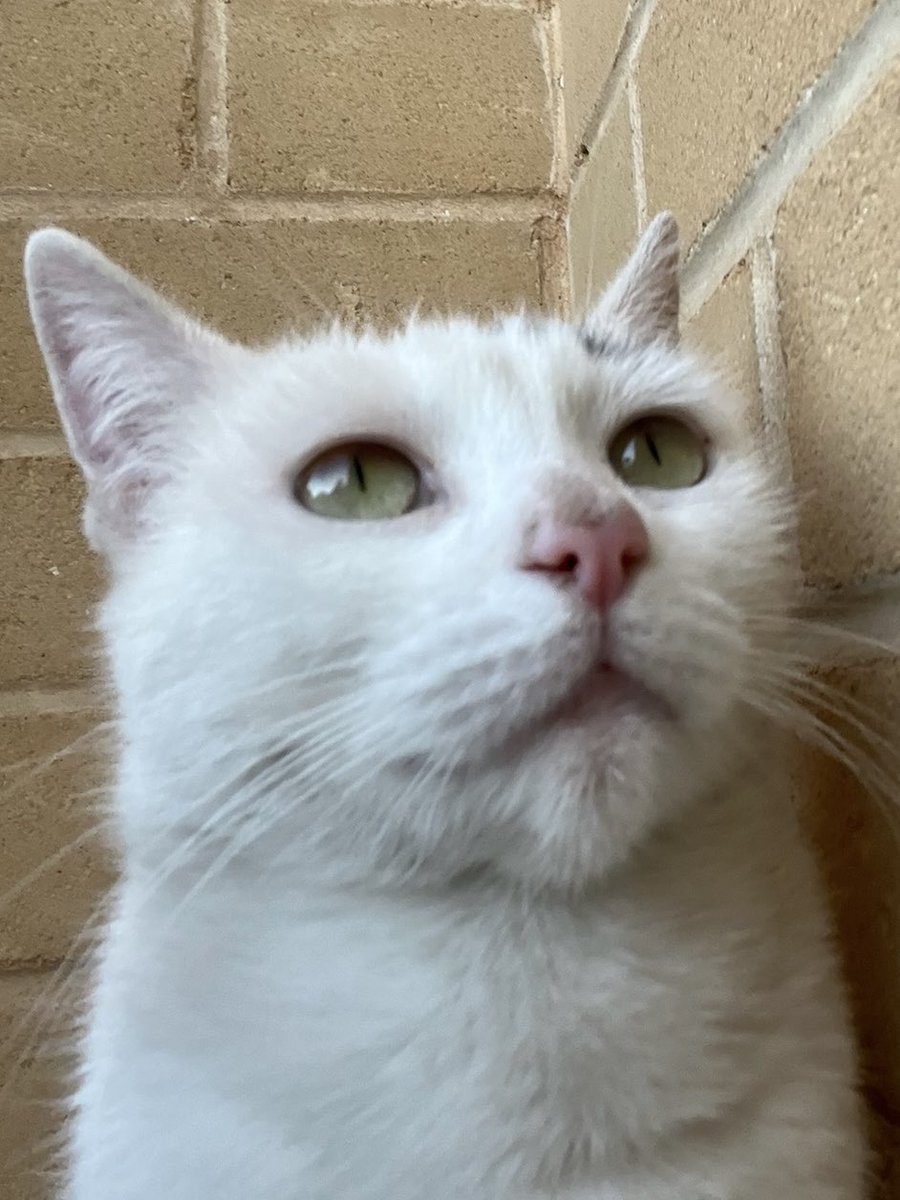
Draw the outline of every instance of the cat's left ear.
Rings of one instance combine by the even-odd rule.
[[[639,342],[651,343],[658,340],[671,345],[677,343],[679,335],[679,233],[676,220],[671,213],[664,212],[657,215],[645,231],[631,257],[613,281],[584,323],[586,331],[600,337],[621,329]]]
[[[214,370],[235,348],[182,313],[88,243],[62,230],[48,227],[31,235],[27,243],[24,267],[31,314],[66,437],[87,482],[84,528],[93,546],[109,556],[143,532],[148,498],[171,477],[179,440],[177,431],[192,403],[209,387]]]

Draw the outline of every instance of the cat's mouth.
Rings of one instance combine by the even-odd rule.
[[[670,698],[642,679],[640,674],[618,663],[605,630],[597,637],[583,639],[580,649],[570,644],[564,647],[553,669],[544,655],[543,670],[530,678],[512,706],[498,716],[501,722],[505,714],[509,724],[496,731],[499,737],[494,738],[483,725],[480,733],[491,741],[493,751],[502,746],[503,753],[522,751],[535,741],[560,734],[614,739],[624,723],[635,720],[646,725],[670,726],[680,721],[680,714]],[[547,675],[548,666],[554,673]]]
[[[603,731],[605,735],[615,736],[616,726],[624,719],[634,717],[658,724],[671,724],[677,720],[678,714],[670,702],[630,673],[603,658],[577,676],[561,696],[558,691],[546,705],[507,733],[502,740],[503,754],[518,753],[539,739],[564,731],[580,732]]]
[[[608,660],[604,659],[592,665],[560,700],[555,702],[543,718],[544,722],[564,725],[585,724],[597,719],[607,720],[632,713],[667,722],[675,721],[677,715],[669,702],[635,676]]]

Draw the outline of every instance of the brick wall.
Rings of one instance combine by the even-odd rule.
[[[0,1173],[8,1200],[45,1197],[59,1024],[78,988],[65,966],[78,959],[107,870],[90,832],[104,744],[88,615],[101,580],[78,535],[80,484],[65,455],[32,339],[19,280],[23,236],[49,220],[84,234],[229,333],[251,339],[335,314],[352,323],[390,321],[416,300],[427,308],[484,310],[523,299],[551,311],[577,311],[604,283],[650,214],[672,206],[682,222],[688,250],[685,303],[688,335],[717,356],[754,403],[770,450],[803,493],[801,562],[812,601],[840,597],[842,619],[880,637],[897,638],[900,590],[900,361],[897,357],[900,182],[900,0],[308,0],[8,0],[0,6],[0,676],[0,1077]],[[808,753],[798,759],[798,791],[832,888],[857,1010],[875,1124],[888,1147],[900,1116],[900,836],[844,771]],[[900,671],[872,655],[829,665],[830,678],[897,727]],[[883,1195],[900,1197],[900,1166],[893,1185],[885,1156]]]

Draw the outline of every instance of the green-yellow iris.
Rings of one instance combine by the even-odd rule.
[[[674,418],[666,416],[652,416],[637,420],[626,427],[613,439],[609,451],[610,463],[622,480],[632,486],[661,489],[674,489],[691,487],[701,481],[706,471],[706,454],[703,440],[691,428]]]
[[[295,485],[295,496],[302,505],[319,516],[345,520],[376,520],[400,517],[417,506],[420,490],[420,473],[414,464],[402,453],[382,444],[361,442],[342,445],[326,451],[316,458],[298,475]]]

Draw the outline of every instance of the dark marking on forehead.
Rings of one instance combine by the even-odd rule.
[[[598,358],[613,356],[618,356],[628,353],[628,346],[620,340],[615,339],[606,334],[595,334],[583,328],[579,334],[583,347],[590,356]]]
[[[588,354],[594,357],[602,357],[608,352],[609,346],[609,339],[605,336],[597,336],[585,330],[581,330],[580,337],[583,345]]]

